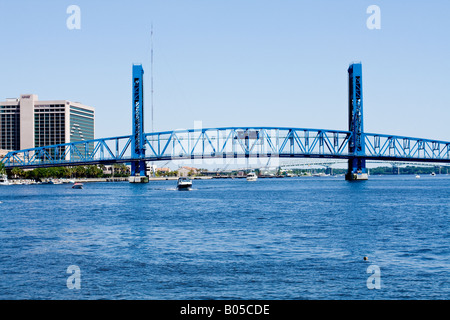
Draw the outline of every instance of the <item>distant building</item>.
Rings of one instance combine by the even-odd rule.
[[[0,149],[0,160],[9,152],[12,150],[6,150]]]
[[[187,167],[185,166],[178,169],[178,176],[182,177],[186,177],[190,175],[196,175],[198,173],[198,169],[197,168]]]
[[[112,175],[113,173],[113,166],[111,165],[104,165],[102,168],[103,174],[107,175],[110,174]]]
[[[148,165],[147,168],[147,172],[146,170],[147,176],[152,176],[155,174],[163,174],[163,175],[167,174],[171,172],[170,168],[165,168],[167,167],[162,168],[158,168],[156,164],[155,166],[154,164],[152,165]]]
[[[0,149],[15,150],[19,150],[51,145],[90,140],[94,139],[95,133],[95,108],[76,102],[64,100],[39,101],[37,95],[31,94],[23,94],[17,99],[6,99],[6,101],[0,102]],[[92,151],[93,145],[88,148]]]
[[[105,165],[101,166],[103,173],[103,174],[108,175],[112,175],[110,176],[117,175],[122,175],[129,174],[131,171],[131,166],[127,165],[120,164],[116,164],[114,165]]]

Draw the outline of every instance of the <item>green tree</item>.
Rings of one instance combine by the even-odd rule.
[[[48,178],[49,176],[48,170],[45,168],[39,168],[32,170],[36,173],[34,173],[37,179]]]
[[[82,166],[77,166],[76,168],[75,166],[74,173],[75,177],[79,178],[87,176],[86,175],[86,169]]]
[[[4,174],[6,171],[5,166],[1,161],[0,163],[0,174]]]
[[[114,167],[114,177],[125,177],[130,175],[130,173],[128,167],[124,164],[114,164],[113,169]]]
[[[103,170],[98,167],[99,166],[94,165],[90,165],[85,168],[86,172],[86,176],[90,178],[98,178],[103,176]]]
[[[16,167],[14,167],[11,171],[11,173],[15,178],[20,177],[24,177],[25,175],[25,173],[23,169]]]
[[[36,169],[32,169],[34,170],[27,171],[26,174],[26,179],[30,179],[35,180],[39,177],[37,177],[37,173]]]
[[[71,178],[74,170],[72,167],[64,167],[64,175],[62,175],[66,178]]]

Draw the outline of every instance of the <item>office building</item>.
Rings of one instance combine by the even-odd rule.
[[[90,140],[94,139],[95,131],[94,121],[95,119],[95,111],[93,107],[87,106],[80,103],[64,100],[39,101],[37,95],[31,94],[23,94],[17,99],[6,99],[6,101],[0,102],[0,149],[13,150],[20,150],[51,145]]]

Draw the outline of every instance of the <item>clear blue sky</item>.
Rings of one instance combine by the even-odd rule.
[[[145,131],[151,131],[150,106],[150,30],[153,22],[154,34],[154,83],[155,131],[194,127],[194,121],[202,121],[204,127],[245,126],[275,126],[340,129],[347,129],[347,69],[350,62],[361,61],[363,65],[365,128],[367,132],[386,133],[445,140],[450,140],[450,60],[450,2],[445,0],[417,1],[344,0],[316,1],[214,0],[104,1],[96,0],[10,1],[0,0],[0,101],[26,93],[36,93],[41,100],[62,99],[78,101],[96,108],[96,138],[131,134],[131,68],[133,63],[142,63],[145,70]],[[381,30],[370,30],[366,27],[367,7],[374,4],[381,8]],[[66,25],[68,5],[77,4],[81,10],[81,30],[69,30]]]

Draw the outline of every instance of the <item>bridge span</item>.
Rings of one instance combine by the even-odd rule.
[[[143,119],[143,70],[141,65],[133,65],[132,91],[133,135],[105,138],[47,146],[9,152],[1,161],[8,170],[15,167],[29,168],[99,164],[132,163],[132,181],[146,182],[146,162],[194,159],[267,158],[273,157],[286,158],[327,158],[348,160],[347,180],[367,179],[366,160],[446,163],[450,163],[450,142],[437,140],[363,132],[362,68],[360,63],[354,63],[348,68],[349,78],[349,131],[322,129],[274,127],[231,127],[192,129],[145,133]]]
[[[359,157],[371,160],[450,163],[450,142],[376,134],[363,134],[366,145],[366,155],[357,155],[348,152],[348,144],[353,132],[319,129],[262,127],[228,127],[219,128],[193,129],[148,133],[144,135],[144,143],[145,154],[138,159],[145,161],[163,161],[193,159],[228,158],[261,158],[268,157],[291,158],[321,158],[348,159]],[[135,160],[131,155],[131,146],[132,136],[122,136],[55,145],[9,152],[2,161],[6,168],[18,167],[27,168],[97,164],[126,163]]]

